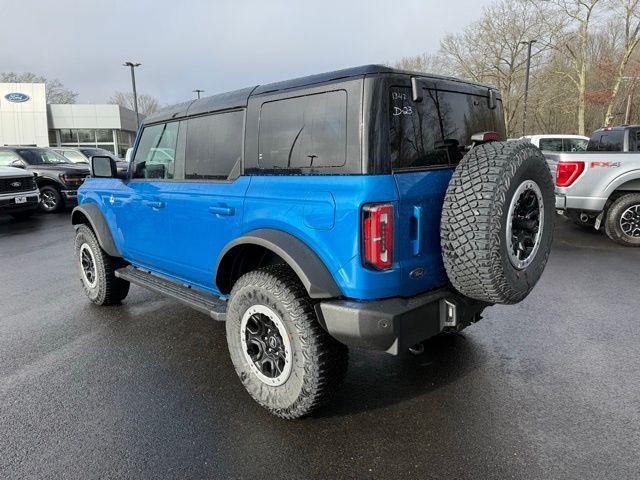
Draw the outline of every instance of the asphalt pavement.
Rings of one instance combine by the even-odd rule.
[[[618,246],[596,232],[584,232],[560,218],[548,267],[534,292],[520,305],[489,307],[483,320],[459,334],[431,340],[424,355],[392,357],[382,353],[352,350],[346,382],[333,403],[310,418],[288,422],[272,417],[251,401],[234,373],[226,347],[224,325],[177,302],[133,286],[122,306],[95,307],[83,295],[73,261],[73,231],[68,212],[16,221],[0,216],[0,479],[187,478],[407,478],[628,479],[640,477],[640,250]]]

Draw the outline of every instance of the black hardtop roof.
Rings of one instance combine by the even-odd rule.
[[[626,125],[625,123],[625,125],[621,125],[609,127],[602,127],[595,131],[594,133],[598,132],[616,130],[614,131],[621,130],[625,130],[633,128],[639,128],[640,126],[640,125],[636,125],[630,124]]]
[[[235,108],[246,107],[249,97],[269,93],[345,79],[375,74],[402,74],[456,82],[487,88],[493,88],[488,85],[484,85],[454,78],[421,72],[397,69],[382,65],[373,64],[328,72],[250,87],[219,94],[166,107],[146,117],[142,123],[146,124],[153,123],[194,115]]]

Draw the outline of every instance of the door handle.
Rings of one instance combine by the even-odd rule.
[[[209,211],[211,214],[227,216],[232,216],[235,214],[235,210],[233,207],[215,206],[209,206]]]
[[[160,209],[165,207],[165,202],[144,200],[142,203],[147,206],[156,209]]]
[[[420,206],[414,205],[411,220],[415,227],[415,235],[412,241],[412,252],[414,256],[419,255],[421,251],[422,241],[422,207]]]

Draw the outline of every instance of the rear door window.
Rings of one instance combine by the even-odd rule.
[[[541,138],[539,141],[539,148],[544,151],[559,152],[563,150],[563,140],[560,138]]]
[[[169,122],[171,123],[158,124],[145,127],[143,131],[135,153],[133,173],[133,178],[144,179],[174,179],[175,167],[176,148],[179,126],[179,122]]]
[[[241,111],[231,112],[192,118],[187,121],[187,133],[185,163],[185,179],[227,179],[235,166],[241,161],[242,151],[244,113]]]
[[[623,151],[624,143],[624,130],[612,130],[605,132],[596,134],[589,143],[588,150],[593,151],[616,151],[620,152]]]
[[[258,142],[258,168],[267,171],[293,170],[310,171],[316,168],[337,168],[345,165],[347,144],[347,93],[343,90],[335,91],[273,101],[262,104],[260,112]]]
[[[458,163],[471,145],[471,136],[476,133],[495,130],[500,136],[505,137],[502,119],[501,101],[494,110],[489,108],[487,98],[482,96],[446,91],[424,90],[422,102],[413,102],[410,87],[391,87],[390,92],[390,151],[393,170],[450,167]]]

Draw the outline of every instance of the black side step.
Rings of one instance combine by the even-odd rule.
[[[226,301],[218,298],[210,294],[181,284],[129,265],[114,272],[115,276],[131,283],[165,295],[180,301],[204,313],[206,313],[216,320],[221,321],[226,321]]]

